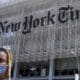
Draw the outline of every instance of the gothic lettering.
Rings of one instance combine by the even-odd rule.
[[[45,22],[47,17],[45,16],[46,17],[42,17],[41,20],[41,26],[44,26]]]
[[[53,25],[54,24],[54,20],[53,19],[55,15],[53,15],[55,14],[51,15],[51,11],[48,11],[48,17],[47,24],[50,25],[50,21]]]
[[[54,25],[56,22],[55,18],[56,19],[57,17],[57,21],[62,24],[63,23],[65,23],[69,21],[70,19],[70,21],[79,20],[80,18],[80,10],[78,9],[74,9],[74,7],[73,7],[69,5],[68,6],[62,7],[59,8],[59,12],[56,12],[59,14],[54,14],[52,11],[48,10],[46,14],[43,16],[43,15],[40,17],[41,16],[37,17],[35,16],[34,18],[34,15],[31,15],[33,14],[23,17],[23,22],[18,21],[16,22],[10,22],[6,20],[7,21],[4,21],[0,22],[0,33],[9,33],[11,31],[12,32],[16,32],[20,30],[20,28],[23,35],[24,35],[31,32],[32,29],[33,31],[33,29],[45,26],[45,24],[48,25]]]
[[[58,18],[59,22],[64,23],[68,21],[68,14],[69,6],[67,7],[62,7],[59,9],[59,13]]]
[[[39,27],[40,22],[38,18],[36,18],[33,23],[33,27],[36,28],[38,25]]]
[[[1,31],[0,34],[1,32],[4,33],[4,27],[2,22],[0,22],[0,27]]]
[[[79,19],[80,18],[79,14],[80,16],[80,11],[78,10],[76,10],[76,19]]]
[[[73,21],[75,18],[75,14],[73,10],[73,7],[71,7],[70,10],[70,19]]]
[[[31,31],[31,26],[29,26],[28,17],[23,18],[25,19],[24,23],[23,24],[23,29],[22,33],[24,34],[32,32]],[[32,25],[32,17],[30,17],[31,19],[30,18],[31,22],[30,25]]]
[[[15,31],[18,31],[20,28],[20,24],[22,23],[18,22],[20,23],[15,23]]]

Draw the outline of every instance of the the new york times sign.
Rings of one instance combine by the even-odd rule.
[[[56,17],[58,22],[62,24],[63,24],[69,21],[70,19],[71,21],[78,20],[80,17],[80,10],[78,9],[74,10],[74,7],[69,5],[65,7],[60,7],[57,13],[59,14],[53,14],[55,13],[51,12],[51,10],[46,11],[46,14],[43,16],[39,18],[37,16],[35,19],[34,15],[31,14],[31,15],[23,17],[24,18],[24,22],[19,22],[21,21],[17,22],[10,22],[6,20],[1,22],[0,23],[0,32],[1,30],[0,34],[1,33],[5,34],[3,33],[9,33],[9,31],[14,32],[16,32],[20,30],[21,28],[21,24],[23,28],[22,29],[22,34],[26,34],[31,32],[32,28],[34,28],[34,29],[40,26],[44,26],[46,22],[47,25],[54,25],[56,23],[55,18]]]

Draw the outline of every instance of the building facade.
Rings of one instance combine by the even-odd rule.
[[[13,80],[74,80],[75,76],[75,74],[79,74],[80,72],[80,48],[79,50],[80,44],[80,27],[79,29],[80,23],[80,1],[78,0],[74,1],[76,0],[35,0],[31,1],[21,1],[17,3],[15,3],[11,5],[11,3],[2,7],[0,13],[0,18],[1,16],[0,23],[0,47],[3,47],[11,49],[14,55],[14,61],[12,71],[12,76]]]

